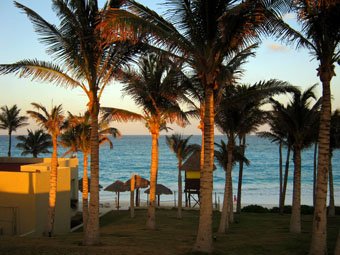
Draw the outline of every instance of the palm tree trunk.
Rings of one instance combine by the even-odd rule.
[[[47,213],[47,219],[44,234],[44,236],[48,236],[51,237],[53,233],[54,220],[55,214],[56,197],[57,189],[57,167],[58,163],[57,150],[57,138],[54,134],[52,137],[53,149],[52,157],[51,161],[50,178],[49,203],[49,205]]]
[[[231,180],[232,160],[232,155],[233,147],[231,139],[228,136],[227,154],[228,160],[226,172],[225,183],[224,197],[222,210],[220,222],[218,232],[221,233],[225,233],[227,228],[229,228],[230,216],[230,209],[231,207],[230,202],[232,203],[232,198],[230,201],[231,190]]]
[[[91,150],[91,160],[90,164],[91,172],[90,197],[89,212],[88,225],[84,237],[84,245],[96,245],[100,243],[99,215],[99,151],[98,128],[98,123],[99,103],[97,100],[97,96],[93,93],[93,105],[90,109],[91,119],[91,136],[90,140]]]
[[[83,231],[85,232],[87,228],[88,216],[89,216],[88,207],[88,176],[87,172],[88,164],[88,155],[87,153],[83,153],[83,176],[82,185],[83,183],[82,192],[82,198],[83,202],[82,207],[83,214],[82,212],[83,222]]]
[[[178,166],[178,210],[177,217],[178,219],[182,219],[182,184],[181,167],[182,163],[181,159],[179,159]]]
[[[290,156],[290,152],[291,150],[289,144],[287,150],[287,155],[285,167],[284,179],[283,186],[282,196],[282,200],[280,204],[280,214],[283,214],[284,212],[285,200],[287,187],[288,179],[289,168]]]
[[[291,215],[290,226],[290,232],[295,233],[301,233],[301,151],[300,149],[295,147],[294,150],[294,175],[293,194],[292,211]]]
[[[236,208],[237,213],[241,213],[241,208],[242,202],[241,204],[242,192],[242,186],[243,172],[243,168],[244,164],[242,160],[239,164],[239,173],[238,184],[237,201],[237,210]],[[243,158],[245,154],[245,153],[246,135],[243,135],[242,141],[242,145],[241,142],[241,138],[240,140],[240,144],[242,147],[241,151]]]
[[[9,138],[8,154],[8,157],[11,157],[11,132],[8,132]]]
[[[330,83],[331,79],[334,74],[334,64],[327,65],[322,62],[319,68],[320,79],[322,83],[323,89],[322,103],[320,117],[320,121],[318,141],[319,147],[317,177],[317,182],[315,204],[312,232],[311,246],[309,251],[309,255],[322,255],[327,254],[327,218],[326,203],[327,193],[328,175],[330,144],[330,132],[331,110],[331,94]]]
[[[315,208],[315,203],[316,187],[317,171],[317,156],[318,144],[316,141],[314,148],[314,154],[313,171],[313,205]]]
[[[203,167],[200,171],[200,214],[198,231],[196,241],[193,250],[199,252],[211,253],[213,249],[212,244],[212,208],[213,172],[214,146],[214,103],[213,90],[212,86],[207,85],[205,89],[205,102],[204,127],[204,137],[203,141],[204,145],[204,162]]]
[[[279,191],[279,208],[282,208],[282,204],[280,204],[284,201],[282,200],[283,192],[283,172],[282,155],[282,142],[280,139],[279,146],[279,177],[280,181],[279,186],[280,190]]]
[[[148,216],[146,224],[146,228],[152,230],[156,228],[155,216],[156,190],[157,179],[158,169],[158,156],[159,148],[158,141],[159,133],[159,129],[157,129],[157,131],[153,133],[152,134],[152,144],[151,163],[150,184],[150,195],[148,209]]]
[[[332,153],[330,158],[329,165],[329,209],[328,216],[330,217],[334,217],[335,215],[335,209],[334,192],[333,178],[332,169]]]
[[[234,214],[233,197],[233,191],[232,180],[232,176],[230,172],[230,177],[228,181],[229,181],[229,198],[228,219],[230,224],[233,224],[234,222]]]
[[[334,255],[340,255],[340,230],[339,232],[336,245],[334,253]]]
[[[200,127],[201,125],[202,136],[201,141],[202,139],[201,144],[201,148],[200,163],[200,168],[203,169],[204,163],[204,139],[205,141],[204,136],[204,124],[203,127],[201,123]]]
[[[131,178],[130,185],[130,217],[133,218],[134,218],[134,199],[135,183],[135,176],[133,173]]]
[[[228,180],[229,176],[228,177],[228,172],[226,169],[225,174],[225,185],[223,203],[221,215],[218,232],[221,233],[225,233],[226,229],[230,228],[229,227],[229,221],[227,220],[228,216],[228,212],[229,194],[229,184]]]

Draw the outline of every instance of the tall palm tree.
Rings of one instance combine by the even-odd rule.
[[[290,232],[297,233],[301,233],[301,151],[306,148],[307,148],[313,144],[319,120],[319,110],[321,103],[321,98],[315,104],[311,106],[311,100],[316,98],[313,91],[316,85],[312,86],[302,93],[300,92],[295,92],[293,98],[287,106],[285,106],[273,99],[271,100],[274,111],[278,118],[281,129],[288,134],[293,150],[294,172],[294,177],[292,207],[292,211],[290,223]]]
[[[36,60],[24,60],[11,64],[0,65],[0,74],[14,73],[20,77],[31,77],[40,81],[49,82],[68,88],[80,87],[88,98],[88,110],[91,116],[92,125],[91,132],[91,192],[89,214],[89,223],[84,235],[84,245],[94,245],[100,243],[99,216],[99,154],[98,131],[98,117],[101,97],[106,86],[110,84],[120,71],[121,67],[126,65],[139,50],[141,45],[137,43],[132,44],[127,41],[112,43],[103,38],[102,29],[96,29],[97,25],[101,18],[97,0],[52,0],[52,7],[60,21],[59,26],[49,23],[34,11],[15,1],[15,5],[23,11],[31,21],[42,42],[48,46],[47,52],[56,61],[52,63]],[[119,8],[125,0],[110,0],[103,8]]]
[[[89,112],[87,112],[83,115],[75,116],[70,113],[68,118],[69,126],[68,130],[62,134],[59,144],[64,147],[69,149],[63,155],[63,157],[68,154],[75,153],[79,150],[83,153],[83,173],[82,198],[83,204],[82,208],[83,216],[83,225],[85,230],[87,228],[88,214],[88,175],[87,171],[88,165],[88,157],[90,153],[91,145],[90,147],[91,129],[91,118]],[[107,143],[112,150],[113,146],[111,141],[108,136],[110,135],[115,138],[121,136],[120,132],[115,128],[109,127],[107,122],[102,119],[99,123],[99,135],[98,133],[99,141],[99,145],[103,145]]]
[[[246,134],[255,131],[265,120],[265,112],[259,108],[264,105],[269,97],[289,91],[294,91],[297,89],[286,82],[275,80],[271,80],[263,82],[259,82],[251,86],[243,85],[236,85],[233,87],[227,87],[223,92],[220,106],[217,110],[216,117],[216,124],[219,130],[228,137],[228,141],[229,157],[232,157],[233,148],[236,144],[236,138],[238,137],[245,141]],[[239,176],[238,197],[238,201],[241,201],[242,173],[240,170]],[[225,224],[221,223],[219,231],[221,232],[225,232]],[[227,168],[227,172],[232,170],[232,160]],[[243,153],[245,148],[241,146]]]
[[[333,113],[331,117],[331,123],[330,136],[331,134],[330,141],[330,153],[329,174],[329,210],[328,215],[332,217],[336,216],[335,215],[335,208],[334,193],[333,178],[332,167],[332,163],[333,151],[340,148],[340,110],[336,109]]]
[[[296,87],[293,86],[286,82],[273,79],[267,81],[261,81],[249,86],[241,85],[243,86],[236,86],[237,90],[236,98],[233,99],[233,101],[243,101],[243,110],[239,122],[237,129],[237,134],[243,155],[245,155],[246,145],[246,136],[251,133],[256,132],[260,125],[264,124],[266,120],[266,113],[260,109],[261,107],[268,103],[268,98],[275,95],[285,94],[284,93],[297,91]],[[237,212],[240,213],[241,212],[242,190],[243,166],[243,160],[239,164],[239,174],[237,196]]]
[[[228,228],[229,224],[228,219],[228,210],[232,210],[231,206],[232,204],[232,178],[230,168],[230,164],[232,167],[238,162],[243,162],[249,165],[250,163],[247,159],[242,152],[242,148],[238,146],[234,146],[230,157],[230,155],[228,146],[222,139],[220,143],[221,144],[215,143],[219,149],[215,151],[215,157],[220,166],[225,170],[225,187],[223,205],[222,211],[219,228],[218,232],[223,233],[225,232],[225,228]],[[231,163],[230,162],[231,159]]]
[[[279,213],[283,215],[285,201],[286,191],[288,180],[289,166],[290,154],[291,148],[288,134],[282,130],[278,116],[272,111],[267,113],[267,123],[270,127],[270,131],[266,131],[258,132],[257,135],[264,138],[270,139],[272,143],[277,143],[279,146],[279,175],[280,179],[279,204]],[[287,153],[285,167],[285,171],[283,175],[282,151],[282,147],[287,146]]]
[[[182,217],[182,173],[181,175],[182,167],[182,163],[186,158],[192,154],[194,150],[197,150],[199,146],[197,145],[192,144],[188,144],[189,140],[190,140],[191,136],[189,136],[185,138],[180,134],[175,133],[177,134],[173,134],[170,136],[166,136],[166,142],[169,147],[175,153],[178,160],[178,209],[177,218],[181,219]]]
[[[268,1],[262,0],[258,1],[246,0],[241,2],[233,0],[198,0],[166,0],[167,10],[167,19],[132,0],[128,0],[131,12],[114,9],[105,13],[105,19],[102,26],[107,32],[108,37],[113,39],[122,38],[130,38],[139,39],[140,35],[146,32],[150,35],[147,39],[152,40],[159,46],[164,48],[186,61],[191,68],[199,75],[201,87],[204,91],[204,134],[202,146],[204,151],[203,166],[201,170],[200,193],[201,200],[199,228],[196,241],[194,247],[194,251],[212,253],[212,192],[214,145],[214,90],[221,86],[218,82],[218,74],[226,57],[247,47],[276,25],[281,12],[286,10],[289,6],[286,1]],[[113,27],[119,27],[120,33],[111,32]]]
[[[62,105],[54,106],[49,113],[45,107],[41,105],[36,103],[32,103],[32,105],[37,111],[30,110],[26,112],[44,129],[52,136],[52,140],[53,148],[51,161],[50,176],[49,204],[47,215],[47,219],[44,234],[46,236],[51,236],[53,233],[54,221],[56,200],[57,182],[57,167],[58,163],[57,146],[57,139],[61,134],[61,132],[64,126],[64,118],[62,109]]]
[[[182,71],[166,56],[162,54],[150,54],[141,58],[138,64],[139,71],[127,71],[124,76],[124,85],[123,90],[125,94],[130,96],[138,106],[142,108],[143,114],[142,116],[152,137],[151,167],[150,172],[150,196],[148,208],[148,217],[146,225],[147,229],[155,229],[156,225],[155,218],[155,206],[156,188],[158,169],[158,157],[159,151],[158,144],[159,132],[163,129],[167,129],[166,124],[176,122],[183,127],[187,122],[187,118],[180,108],[178,102],[183,93],[182,87]]]
[[[315,207],[313,220],[312,237],[309,253],[311,255],[327,254],[327,247],[326,243],[327,231],[326,201],[327,195],[328,171],[330,156],[330,145],[331,95],[331,90],[330,86],[332,78],[336,75],[334,70],[336,61],[339,63],[340,49],[340,22],[338,18],[340,10],[340,0],[324,0],[310,1],[300,0],[298,1],[293,1],[293,9],[297,14],[297,20],[302,26],[301,32],[297,32],[290,29],[286,33],[282,33],[282,38],[292,41],[296,41],[298,46],[306,47],[318,61],[319,65],[317,69],[317,73],[322,84],[322,102],[319,131],[318,140],[319,151],[318,156],[317,179],[317,183],[315,199]]]
[[[243,72],[241,66],[245,64],[248,58],[255,55],[254,50],[257,48],[258,44],[254,44],[237,53],[233,56],[228,56],[221,67],[217,79],[219,84],[225,84],[223,86],[219,86],[214,92],[215,103],[214,106],[214,112],[218,106],[221,99],[221,94],[222,90],[225,86],[229,86],[236,82],[239,79]],[[202,136],[201,157],[201,167],[203,167],[204,157],[204,124],[205,102],[205,91],[201,84],[201,81],[198,74],[195,71],[192,77],[188,77],[185,99],[186,102],[192,110],[192,116],[198,118],[200,122],[198,127],[201,131]]]
[[[7,129],[8,131],[9,138],[8,153],[8,157],[12,156],[11,155],[11,140],[12,132],[14,132],[19,128],[27,125],[29,124],[25,122],[29,119],[25,116],[19,116],[21,109],[18,109],[17,105],[15,103],[9,110],[8,106],[2,106],[0,110],[1,110],[0,117],[0,129]]]
[[[30,154],[35,158],[37,158],[39,154],[52,153],[47,149],[53,146],[51,138],[51,135],[50,135],[46,133],[41,129],[33,131],[29,129],[26,131],[28,132],[27,136],[21,135],[16,137],[16,139],[20,141],[16,144],[16,148],[24,150],[21,154],[22,156]]]

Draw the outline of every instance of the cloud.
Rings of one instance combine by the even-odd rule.
[[[286,46],[285,48],[285,46],[273,43],[267,43],[266,45],[271,51],[280,52],[291,52],[292,50],[287,48]]]
[[[288,13],[283,15],[283,19],[292,19],[296,18],[296,15],[292,13]]]

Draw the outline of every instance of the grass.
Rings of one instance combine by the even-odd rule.
[[[58,255],[69,254],[75,255],[82,254],[91,255],[98,254],[103,255],[138,254],[192,254],[191,250],[195,241],[199,216],[199,211],[183,211],[183,220],[176,219],[176,210],[156,210],[157,228],[154,232],[145,229],[146,215],[146,210],[135,210],[135,219],[130,219],[128,211],[117,211],[111,212],[101,218],[101,245],[92,247],[82,246],[83,233],[81,231],[49,238],[45,237],[36,238],[30,237],[0,237],[0,255],[31,255],[40,254]],[[214,254],[221,254],[244,255],[259,254],[263,255],[270,254],[281,255],[308,254],[311,236],[312,215],[302,215],[302,234],[290,234],[288,230],[290,215],[281,215],[270,213],[244,213],[235,216],[235,223],[231,225],[227,234],[215,234],[216,238],[214,242]],[[328,219],[328,244],[329,254],[333,254],[340,223],[340,216]],[[220,213],[215,212],[213,229],[217,230]]]

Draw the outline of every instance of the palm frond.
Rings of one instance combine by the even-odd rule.
[[[0,65],[0,74],[10,74],[12,73],[17,75],[21,78],[32,78],[32,81],[36,80],[53,83],[58,86],[69,87],[74,88],[81,85],[80,83],[71,77],[63,70],[55,64],[43,61],[33,60],[23,60],[13,64],[3,65],[5,64]]]

